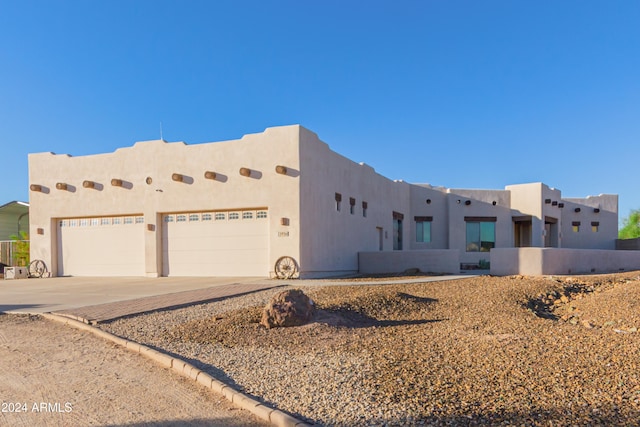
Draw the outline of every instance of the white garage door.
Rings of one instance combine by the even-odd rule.
[[[163,216],[163,276],[269,276],[268,255],[268,227],[267,210],[237,210],[235,211],[168,214]]]
[[[145,274],[144,220],[143,216],[120,216],[116,217],[105,217],[69,219],[58,220],[58,237],[57,241],[58,267],[58,275],[83,276],[141,276]]]

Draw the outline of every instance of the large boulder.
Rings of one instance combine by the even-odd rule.
[[[280,327],[298,326],[306,324],[312,319],[314,312],[314,305],[312,300],[299,289],[288,290],[283,291],[273,296],[263,310],[262,318],[260,323],[267,328]]]

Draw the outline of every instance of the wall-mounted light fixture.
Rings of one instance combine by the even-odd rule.
[[[285,175],[287,174],[287,168],[285,166],[279,165],[275,167],[275,169],[278,174],[282,174]]]
[[[251,175],[251,169],[243,167],[239,170],[240,175],[246,177],[250,177]]]
[[[56,189],[60,190],[64,190],[64,191],[68,190],[68,184],[59,182],[57,183],[56,184]]]
[[[215,172],[211,171],[207,171],[204,173],[204,177],[207,179],[215,180],[217,176],[217,175]]]
[[[31,184],[29,188],[30,188],[31,191],[38,192],[43,192],[43,187],[41,185],[35,184]]]
[[[83,181],[83,186],[84,188],[93,189],[95,188],[95,182],[87,180]]]
[[[280,220],[280,225],[285,226],[289,226],[290,222],[289,218],[283,217]]]
[[[37,228],[37,230],[36,231],[38,235],[44,235],[44,229],[42,228]]]
[[[118,179],[114,178],[113,180],[112,178],[110,182],[112,186],[117,187],[122,187],[123,185],[123,181],[120,179]]]
[[[152,232],[155,231],[155,224],[147,224],[147,230]]]

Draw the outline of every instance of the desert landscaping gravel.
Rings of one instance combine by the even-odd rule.
[[[177,354],[250,395],[310,423],[331,426],[450,425],[518,425],[535,426],[640,425],[640,272],[630,272],[611,275],[544,277],[536,278],[519,276],[501,277],[480,276],[461,280],[408,284],[299,287],[314,300],[317,310],[315,321],[302,327],[266,329],[258,324],[263,306],[280,289],[263,291],[217,302],[132,317],[99,325],[112,333]]]

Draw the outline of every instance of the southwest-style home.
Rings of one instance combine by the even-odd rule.
[[[188,145],[182,142],[144,141],[111,153],[76,157],[46,153],[29,154],[31,259],[42,259],[55,276],[272,276],[283,268],[299,277],[317,277],[362,272],[402,271],[409,268],[440,272],[459,272],[461,267],[488,266],[506,275],[526,269],[527,260],[542,256],[545,248],[577,249],[614,253],[618,224],[618,199],[616,194],[564,199],[560,191],[540,183],[510,185],[502,190],[449,189],[390,180],[376,173],[371,166],[354,162],[332,151],[317,135],[299,125],[269,128],[261,133],[245,135],[239,140]],[[577,272],[582,268],[572,268],[572,257],[556,251],[562,269]],[[606,269],[633,268],[633,264],[607,265]],[[534,257],[525,256],[525,248],[539,250]],[[504,268],[506,263],[515,264],[515,272]]]

